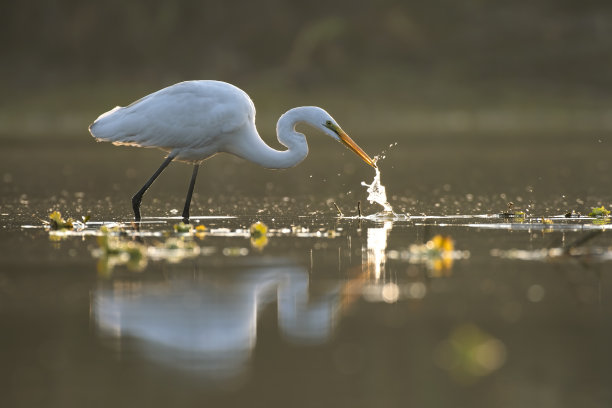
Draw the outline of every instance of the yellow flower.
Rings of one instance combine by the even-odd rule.
[[[195,229],[195,233],[196,237],[203,240],[206,235],[207,228],[203,225],[198,225]]]
[[[428,250],[427,255],[430,276],[435,277],[450,276],[453,263],[454,242],[450,236],[435,235],[430,241],[428,241],[425,245]]]
[[[259,222],[253,223],[250,227],[250,231],[251,239],[250,239],[252,247],[256,249],[261,250],[268,244],[268,236],[267,238],[268,227],[264,223],[257,221]]]
[[[264,235],[257,238],[251,237],[250,241],[253,248],[258,250],[262,250],[267,245],[269,241],[267,236]]]
[[[256,239],[262,236],[266,236],[266,235],[268,231],[268,227],[263,223],[259,221],[255,223],[253,223],[250,227],[250,233],[251,237]]]
[[[450,236],[437,235],[432,238],[431,243],[432,244],[427,246],[439,251],[454,251],[454,242]]]

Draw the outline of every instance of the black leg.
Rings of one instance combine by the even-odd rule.
[[[135,221],[141,221],[140,209],[140,205],[144,194],[157,178],[176,156],[171,154],[165,160],[155,173],[153,175],[145,184],[132,198],[132,205],[134,213]]]
[[[189,224],[189,215],[190,205],[195,184],[199,168],[199,164],[194,164],[193,172],[192,175],[188,191],[182,216],[184,223]]]

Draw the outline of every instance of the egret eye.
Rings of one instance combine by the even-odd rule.
[[[329,127],[333,126],[332,125],[332,122],[329,120],[325,122],[325,125]]]

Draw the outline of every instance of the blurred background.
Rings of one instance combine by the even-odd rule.
[[[443,0],[425,2],[388,0],[362,2],[314,0],[293,3],[279,0],[218,2],[204,1],[111,0],[104,2],[65,0],[43,2],[25,1],[4,3],[0,19],[0,45],[3,51],[0,66],[0,137],[5,140],[54,134],[59,139],[86,140],[88,126],[99,114],[117,105],[126,105],[146,94],[176,82],[191,79],[217,79],[234,83],[250,94],[258,109],[258,125],[263,132],[272,132],[279,115],[292,106],[314,104],[327,108],[351,134],[359,133],[359,139],[384,134],[420,134],[465,133],[505,134],[523,131],[539,135],[578,131],[608,131],[612,129],[612,5],[606,1],[541,0],[536,2],[468,0],[459,2]]]

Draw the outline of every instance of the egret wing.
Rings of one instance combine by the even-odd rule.
[[[254,119],[255,112],[251,100],[243,91],[226,83],[214,81],[189,81],[170,86],[147,96],[123,108],[116,108],[100,116],[89,128],[93,136],[100,140],[109,141],[115,144],[148,147],[157,147],[167,150],[197,149],[222,147],[224,138],[231,134],[237,132]]]

